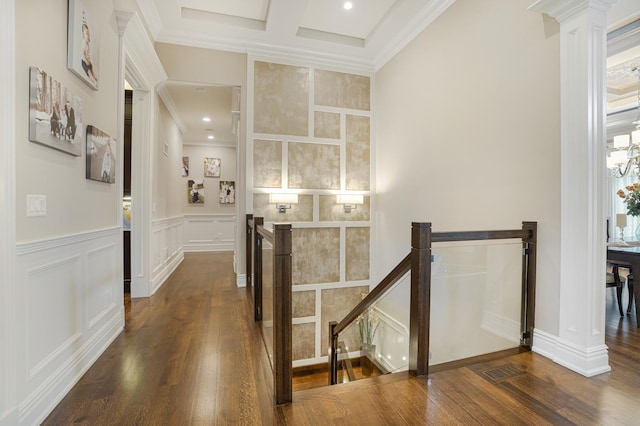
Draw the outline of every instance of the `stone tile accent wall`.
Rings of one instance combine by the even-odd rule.
[[[346,117],[346,188],[352,190],[368,190],[370,186],[370,122],[369,117],[348,115]]]
[[[254,66],[255,75],[254,82],[254,131],[258,133],[306,136],[308,132],[309,116],[309,68],[255,61]]]
[[[253,115],[249,137],[253,142],[248,153],[253,162],[249,183],[253,190],[251,211],[255,217],[263,217],[266,223],[288,222],[293,224],[293,314],[295,319],[293,342],[294,358],[299,365],[326,362],[328,320],[339,320],[361,300],[361,294],[369,290],[371,197],[370,190],[371,85],[369,76],[321,69],[309,64],[297,65],[253,61]],[[278,213],[274,206],[268,203],[268,194],[277,192],[281,189],[287,192],[298,191],[299,203],[283,214]],[[346,214],[342,205],[336,204],[336,195],[343,191],[364,194],[364,203]],[[347,339],[353,346],[359,343],[356,325],[341,340]]]
[[[319,138],[340,139],[340,114],[320,111],[314,111],[314,136]]]
[[[330,145],[303,143],[295,143],[289,143],[288,163],[289,177],[288,184],[289,188],[327,189],[340,189],[340,147],[337,145]]]
[[[369,279],[370,261],[370,229],[367,227],[346,228],[346,272],[345,277],[346,281],[366,280]]]
[[[316,105],[346,108],[366,111],[370,111],[370,78],[366,76],[337,72],[316,69],[314,73],[315,85],[314,92]]]
[[[282,142],[278,141],[258,139],[254,141],[253,154],[254,173],[253,180],[254,187],[259,188],[280,188],[282,184]]]
[[[340,228],[293,228],[293,243],[292,255],[293,273],[293,285],[320,283],[332,283],[340,281]]]

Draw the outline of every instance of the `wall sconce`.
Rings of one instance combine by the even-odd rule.
[[[269,204],[276,204],[276,209],[277,207],[279,213],[286,213],[286,210],[291,208],[291,204],[298,204],[298,193],[273,193],[269,195]]]
[[[338,194],[337,197],[337,204],[343,204],[345,214],[346,213],[351,213],[351,209],[356,209],[358,204],[362,205],[364,203],[364,199],[363,195],[353,194]]]

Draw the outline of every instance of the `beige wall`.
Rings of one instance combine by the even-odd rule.
[[[255,217],[264,217],[266,222],[293,222],[293,280],[294,288],[293,307],[296,319],[296,330],[294,334],[294,359],[301,363],[316,363],[326,354],[326,330],[329,320],[340,320],[361,298],[361,293],[367,290],[369,285],[370,235],[370,208],[371,144],[370,77],[300,65],[282,64],[257,60],[253,63],[253,120],[250,158],[252,162],[253,213]],[[299,202],[284,214],[278,213],[274,205],[268,203],[268,194],[283,189],[299,193]],[[336,193],[352,189],[365,195],[365,203],[348,214],[336,202]]]
[[[99,49],[95,45],[93,55],[99,55],[99,91],[94,91],[66,67],[67,39],[67,0],[40,1],[27,0],[16,2],[16,103],[15,107],[16,123],[16,234],[18,242],[28,241],[117,226],[119,213],[116,207],[121,194],[117,193],[118,184],[107,184],[85,179],[85,139],[86,125],[92,125],[114,137],[118,136],[117,106],[119,101],[117,76],[118,39],[111,2],[84,2],[96,27],[96,37],[99,41]],[[29,66],[40,67],[82,99],[82,128],[76,129],[83,137],[82,156],[76,157],[29,141]],[[47,215],[39,217],[26,217],[26,194],[46,195]],[[121,180],[119,164],[116,179]],[[122,157],[119,151],[117,161],[121,163]]]
[[[461,0],[456,2],[435,22],[381,69],[375,76],[376,136],[377,239],[375,245],[375,276],[381,277],[409,251],[410,221],[432,221],[434,231],[520,228],[522,220],[538,221],[538,281],[536,327],[556,335],[558,326],[560,203],[560,157],[559,40],[557,23],[527,10],[530,0],[495,0],[479,2]]]
[[[235,181],[237,190],[236,152],[236,148],[217,146],[193,145],[186,145],[182,146],[182,156],[189,157],[189,177],[180,177],[180,192],[183,196],[178,199],[182,214],[235,214],[235,204],[220,204],[219,199],[219,186],[221,181]],[[189,204],[187,198],[187,180],[204,180],[204,188],[205,202],[202,204]],[[221,161],[220,174],[220,178],[204,177],[204,158],[219,158]],[[180,170],[177,168],[177,176],[180,176]]]

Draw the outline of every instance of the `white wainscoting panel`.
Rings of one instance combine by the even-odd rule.
[[[121,227],[33,242],[16,244],[17,263],[16,268],[16,331],[18,414],[19,424],[39,424],[50,412],[122,330],[124,325],[123,278],[122,268],[123,256]]]
[[[151,261],[152,259],[152,283],[151,294],[155,293],[182,261],[184,258],[183,244],[184,224],[182,216],[156,220],[152,221]]]
[[[184,215],[184,252],[211,251],[234,251],[235,247],[235,215],[231,215],[212,214],[210,215]]]

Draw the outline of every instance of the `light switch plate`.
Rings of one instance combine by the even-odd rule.
[[[46,195],[39,195],[27,194],[27,217],[36,216],[46,216]]]

